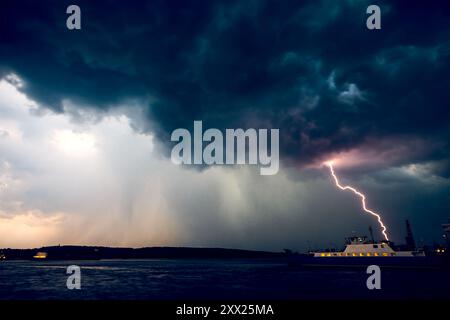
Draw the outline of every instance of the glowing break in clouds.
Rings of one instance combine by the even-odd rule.
[[[382,229],[382,233],[384,236],[385,240],[389,240],[388,236],[386,232],[387,229],[382,220],[380,215],[370,210],[366,207],[366,204],[365,199],[366,199],[365,195],[360,192],[354,188],[350,186],[343,186],[340,184],[338,179],[334,171],[333,165],[333,161],[329,161],[325,163],[330,169],[331,174],[335,182],[336,186],[342,190],[350,190],[361,198],[362,207],[364,211],[371,214],[372,215],[377,217],[378,222],[380,225]]]

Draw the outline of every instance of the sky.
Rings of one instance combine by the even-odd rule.
[[[337,189],[324,162],[335,159],[334,168],[342,183],[351,185],[366,194],[368,207],[381,215],[391,240],[404,243],[405,219],[410,219],[418,244],[441,240],[441,225],[450,217],[448,200],[450,196],[450,91],[450,3],[446,1],[421,2],[409,1],[248,1],[76,1],[81,9],[81,30],[66,29],[66,8],[74,1],[6,1],[0,11],[0,235],[0,247],[24,248],[60,244],[120,246],[184,246],[223,247],[279,251],[285,248],[297,250],[343,245],[343,239],[352,234],[367,234],[371,225],[378,240],[382,238],[376,219],[361,210],[360,201],[354,194]],[[280,171],[274,176],[261,176],[256,166],[177,166],[170,161],[172,131],[180,127],[192,130],[194,120],[203,120],[203,128],[278,128],[280,132]],[[377,3],[381,9],[381,30],[366,29],[366,7]]]

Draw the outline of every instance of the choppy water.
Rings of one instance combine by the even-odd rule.
[[[229,260],[180,260],[137,260],[75,261],[8,261],[0,263],[0,300],[19,299],[196,299],[344,299],[348,298],[357,299],[385,298],[404,299],[450,299],[450,272],[438,271],[416,271],[382,270],[382,289],[369,291],[366,287],[367,276],[364,270],[302,270],[289,267],[281,261]],[[81,290],[68,290],[66,286],[66,267],[73,264],[81,266]]]

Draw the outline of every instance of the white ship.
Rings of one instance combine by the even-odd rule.
[[[424,257],[425,253],[422,251],[394,251],[390,246],[389,242],[379,242],[375,243],[367,240],[367,237],[359,237],[355,236],[353,237],[347,238],[347,243],[344,251],[338,252],[321,251],[317,252],[312,252],[314,257],[340,257],[344,258],[349,257]]]
[[[289,254],[289,264],[304,267],[357,267],[366,268],[370,265],[377,265],[381,267],[408,268],[448,268],[450,264],[447,248],[443,247],[434,251],[430,254],[420,250],[394,250],[390,242],[386,241],[377,242],[373,241],[368,241],[366,237],[349,237],[344,250],[340,251],[329,250],[313,251],[306,254]]]

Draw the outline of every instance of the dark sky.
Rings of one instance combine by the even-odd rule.
[[[16,74],[27,84],[19,89],[42,108],[65,114],[64,102],[69,101],[80,109],[100,117],[111,112],[120,112],[130,117],[135,132],[154,135],[162,154],[168,156],[171,146],[169,135],[176,127],[191,128],[194,120],[203,120],[205,126],[220,128],[279,128],[282,167],[290,182],[313,186],[319,180],[328,178],[318,164],[333,157],[341,157],[346,165],[339,170],[347,179],[371,192],[374,207],[387,211],[387,219],[398,233],[403,231],[403,218],[410,218],[420,234],[429,239],[439,237],[439,224],[449,216],[450,140],[450,2],[446,1],[172,1],[75,1],[82,11],[82,30],[67,31],[65,10],[73,1],[21,1],[3,0],[0,12],[0,75]],[[300,246],[296,230],[284,221],[286,237],[273,244],[253,227],[269,228],[270,219],[261,218],[243,222],[248,246],[257,248],[291,244]],[[382,29],[370,31],[366,27],[366,8],[371,3],[381,7]],[[225,236],[210,234],[201,244],[235,244]],[[311,217],[303,217],[317,228],[317,233],[331,232],[329,225],[321,230]],[[129,104],[140,105],[139,116],[122,107]],[[270,209],[274,212],[296,208],[281,203]],[[259,210],[258,200],[253,198],[252,210]],[[254,183],[259,185],[261,177],[251,177]],[[82,116],[73,121],[84,122]],[[200,227],[199,232],[209,233]],[[400,233],[395,240],[402,240]]]

